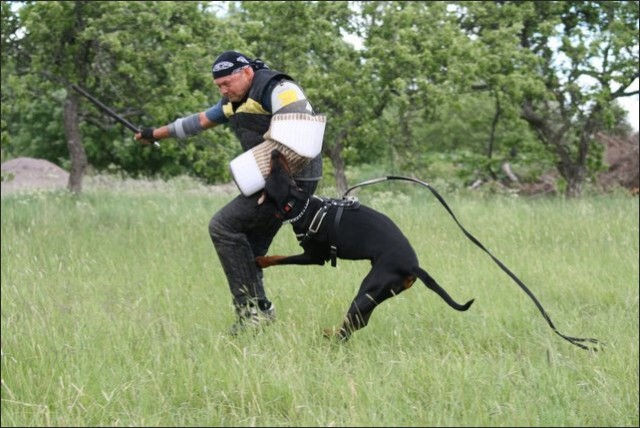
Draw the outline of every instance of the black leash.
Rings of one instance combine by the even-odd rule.
[[[598,340],[591,338],[580,338],[567,336],[559,332],[538,300],[525,284],[498,259],[489,251],[470,233],[463,227],[441,195],[432,187],[427,183],[417,179],[409,177],[397,176],[388,176],[362,182],[351,187],[344,193],[343,198],[347,196],[351,191],[357,188],[390,180],[400,180],[413,182],[427,187],[449,213],[456,223],[467,237],[491,257],[495,263],[515,281],[527,295],[531,298],[542,315],[554,332],[564,339],[577,346],[583,349],[598,351],[595,346],[586,345],[580,342],[589,342],[600,345]]]

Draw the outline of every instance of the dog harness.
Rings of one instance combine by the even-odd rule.
[[[296,237],[301,245],[316,235],[323,223],[326,216],[330,209],[335,208],[336,212],[334,219],[333,226],[328,232],[328,237],[331,266],[335,267],[337,263],[337,235],[342,215],[345,209],[350,210],[359,209],[360,203],[356,197],[352,196],[345,197],[341,199],[324,198],[313,195],[312,197],[322,201],[323,205],[316,211],[307,231],[303,234],[296,234]],[[308,205],[308,201],[303,210],[296,218],[296,220],[302,217]]]

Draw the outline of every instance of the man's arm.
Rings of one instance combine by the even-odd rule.
[[[140,141],[146,142],[150,142],[161,139],[170,138],[186,138],[197,134],[207,129],[215,127],[218,123],[207,116],[205,111],[182,118],[178,119],[170,124],[156,128],[143,128],[140,133],[135,134],[135,138]]]

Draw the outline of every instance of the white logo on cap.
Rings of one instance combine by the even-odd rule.
[[[217,72],[228,69],[234,66],[234,64],[230,62],[226,61],[224,61],[217,64],[213,67],[213,72]]]
[[[240,56],[236,58],[236,61],[241,62],[248,64],[249,64],[249,62],[244,56]]]

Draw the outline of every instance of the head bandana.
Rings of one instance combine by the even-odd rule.
[[[236,70],[243,67],[251,65],[250,59],[241,53],[234,51],[226,51],[216,58],[212,67],[212,72],[214,79],[230,75]]]
[[[251,60],[247,56],[236,51],[226,51],[216,58],[213,64],[212,69],[213,78],[215,79],[230,75],[235,71],[246,66],[250,66],[255,70],[268,68],[260,59]]]

